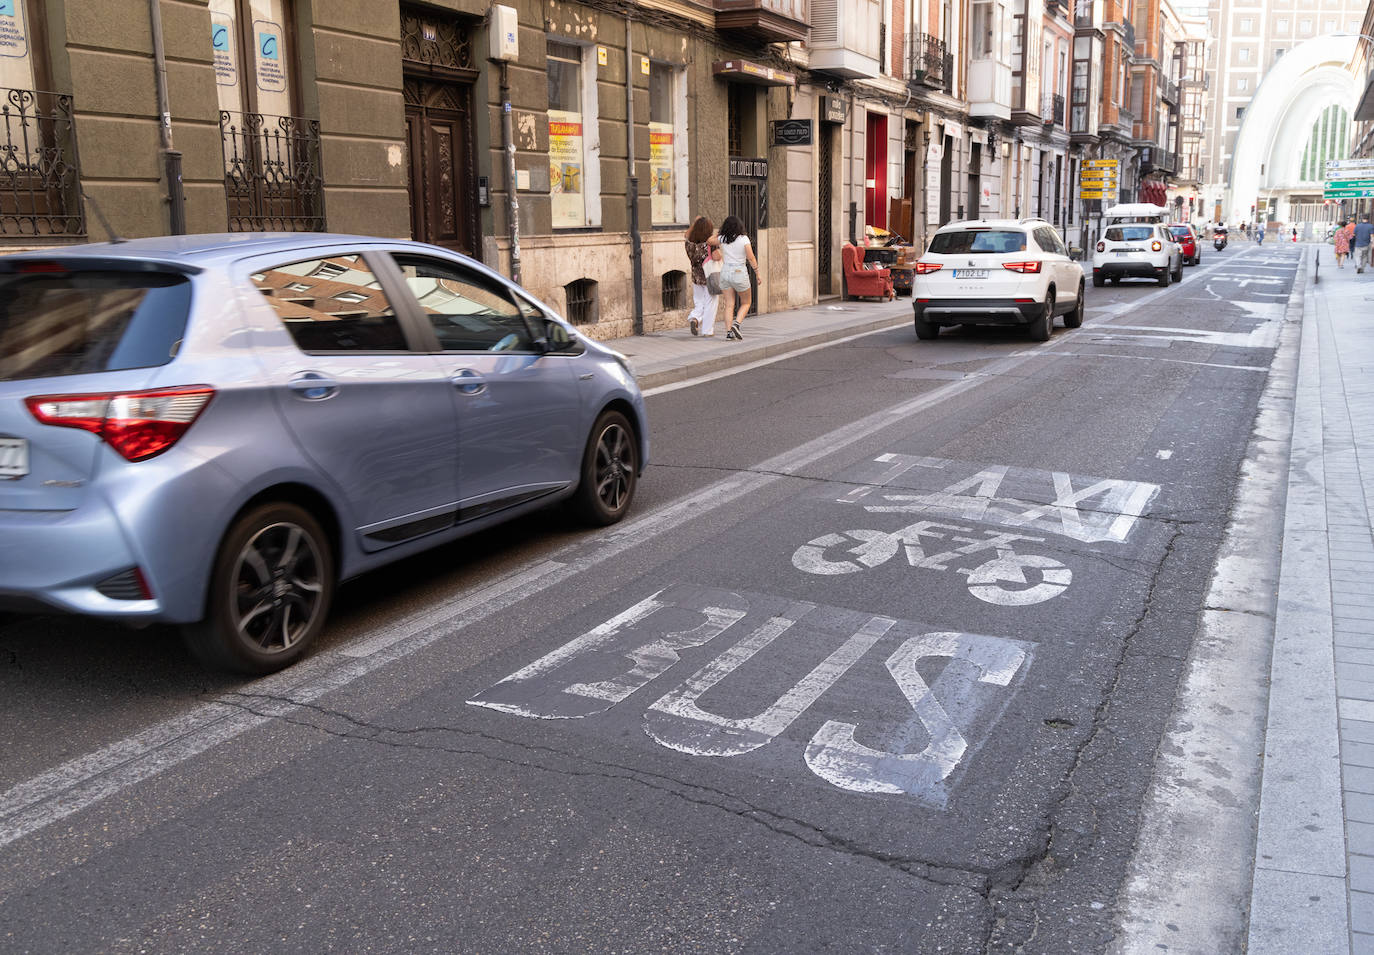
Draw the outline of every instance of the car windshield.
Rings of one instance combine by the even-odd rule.
[[[1105,240],[1114,242],[1127,241],[1141,241],[1151,239],[1154,233],[1154,227],[1149,225],[1135,225],[1131,226],[1120,226],[1108,228],[1105,233]]]
[[[0,276],[0,381],[39,378],[157,366],[169,362],[176,353],[185,330],[190,303],[190,281],[179,275],[142,272],[57,272]]]
[[[991,254],[1024,251],[1026,247],[1026,237],[1023,232],[1007,230],[974,229],[938,233],[933,237],[929,250],[932,254],[950,254],[983,253]]]

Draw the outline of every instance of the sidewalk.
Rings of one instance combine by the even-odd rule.
[[[693,337],[687,328],[611,340],[604,343],[629,357],[641,390],[649,389],[787,353],[864,332],[912,323],[911,297],[899,297],[890,303],[867,300],[842,301],[838,299],[812,306],[751,316],[743,323],[743,341],[726,341],[723,336],[728,325],[718,319],[714,338]]]
[[[1336,952],[1374,953],[1374,540],[1369,503],[1374,500],[1374,269],[1360,276],[1350,263],[1338,270],[1331,255],[1322,254],[1319,284],[1311,284],[1312,256],[1306,256],[1307,287],[1304,303],[1283,538],[1249,934],[1248,953]]]

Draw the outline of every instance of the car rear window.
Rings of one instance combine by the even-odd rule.
[[[41,273],[0,276],[0,382],[159,366],[173,359],[184,335],[191,299],[191,284],[185,276],[167,273],[101,272]]]
[[[1151,239],[1154,235],[1154,227],[1149,225],[1135,225],[1133,226],[1124,226],[1110,227],[1105,231],[1104,236],[1107,241],[1139,241]]]
[[[1177,238],[1183,238],[1190,237],[1190,231],[1189,227],[1183,226],[1176,226],[1174,227],[1170,227],[1170,231],[1173,236]]]
[[[1020,231],[981,229],[970,229],[938,233],[933,237],[929,250],[931,254],[951,254],[984,253],[991,254],[1024,251],[1026,247],[1026,234]]]

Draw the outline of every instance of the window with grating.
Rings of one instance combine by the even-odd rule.
[[[568,321],[575,325],[581,325],[595,323],[597,319],[597,283],[590,279],[580,279],[565,285]]]
[[[676,310],[685,307],[685,272],[677,270],[673,270],[662,274],[662,307],[664,311]]]

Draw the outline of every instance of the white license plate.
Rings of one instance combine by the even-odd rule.
[[[15,479],[23,477],[29,473],[29,453],[27,440],[23,438],[0,437],[0,479]]]
[[[985,269],[956,269],[953,274],[955,279],[987,279],[989,270]]]
[[[1128,258],[1132,253],[1124,251],[1119,251],[1115,253],[1116,257],[1121,258]]]

